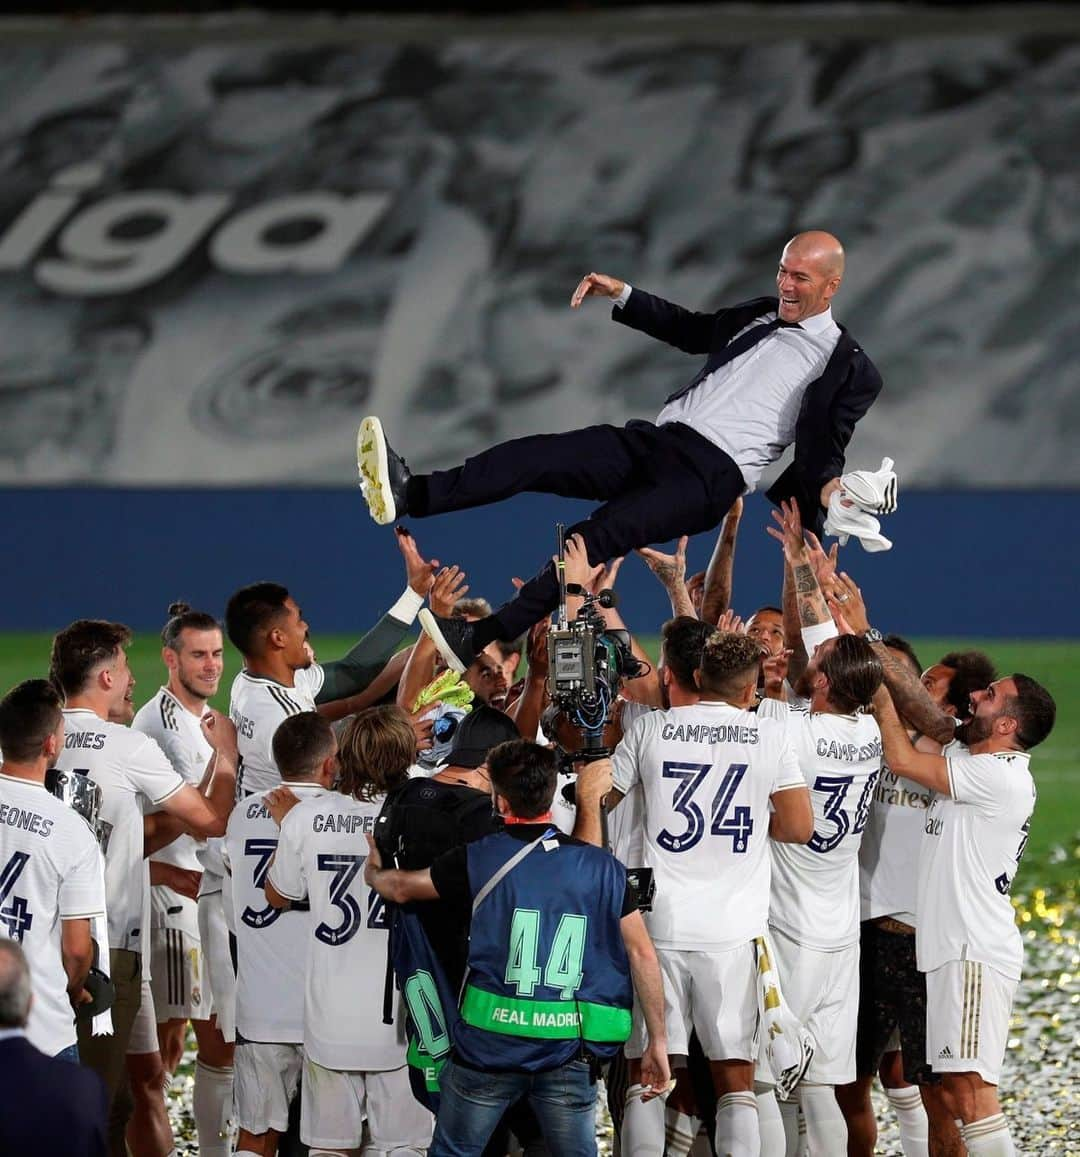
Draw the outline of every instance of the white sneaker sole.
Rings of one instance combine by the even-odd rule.
[[[462,675],[465,671],[466,666],[449,645],[430,610],[424,608],[419,611],[418,620],[422,630],[433,642],[438,652],[450,669]]]
[[[393,523],[397,517],[396,507],[388,480],[388,462],[385,436],[379,418],[370,416],[363,419],[357,432],[357,464],[362,492],[374,521],[381,526]]]

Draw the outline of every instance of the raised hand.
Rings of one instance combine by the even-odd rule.
[[[608,298],[617,298],[622,292],[625,286],[623,281],[600,273],[590,272],[580,281],[571,298],[570,307],[577,310],[586,296],[600,296]]]
[[[828,597],[828,606],[841,633],[850,633],[862,635],[869,629],[869,621],[866,606],[860,589],[846,573],[841,573],[837,576],[833,594]]]
[[[410,588],[423,597],[427,596],[433,585],[435,573],[440,565],[437,559],[427,561],[422,558],[415,540],[409,530],[402,526],[395,527],[397,544],[405,562],[407,581]]]
[[[593,594],[598,594],[601,590],[613,588],[620,568],[624,559],[620,556],[609,563],[606,569],[602,568],[594,581],[591,589]]]
[[[797,505],[783,500],[780,511],[773,510],[771,514],[778,527],[766,526],[767,533],[783,545],[785,556],[789,562],[802,558],[806,551],[800,515]]]
[[[591,590],[594,582],[604,570],[602,565],[594,566],[589,563],[586,546],[581,535],[577,533],[566,540],[564,549],[565,571],[566,582],[579,584],[585,591]]]
[[[527,660],[530,673],[537,679],[546,679],[549,670],[548,637],[551,625],[550,619],[545,617],[538,622],[530,629],[529,636]]]
[[[742,619],[734,611],[729,608],[720,617],[717,623],[717,629],[722,632],[741,634],[746,634],[746,627]]]
[[[805,531],[805,538],[809,548],[809,557],[820,587],[827,598],[837,584],[835,576],[838,562],[839,542],[834,542],[827,553],[820,541],[812,531]]]
[[[682,536],[679,540],[674,554],[670,555],[651,548],[639,548],[636,552],[660,581],[665,588],[669,590],[676,585],[685,586],[686,558],[688,536]]]
[[[428,597],[430,608],[433,614],[446,619],[451,616],[456,602],[467,594],[469,587],[465,581],[467,576],[457,565],[441,569],[435,576]]]

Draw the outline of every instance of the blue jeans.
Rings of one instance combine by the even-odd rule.
[[[597,1150],[595,1134],[596,1087],[586,1062],[574,1060],[554,1070],[538,1073],[488,1073],[461,1066],[450,1059],[440,1073],[440,1108],[428,1157],[479,1157],[507,1108],[523,1097],[527,1097],[536,1114],[549,1150],[560,1157],[595,1157]]]
[[[80,1064],[80,1057],[77,1043],[67,1047],[55,1055],[55,1059],[70,1062],[76,1064]]]

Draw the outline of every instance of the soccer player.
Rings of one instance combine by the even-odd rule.
[[[372,835],[385,793],[406,782],[417,741],[408,717],[395,706],[373,707],[352,717],[341,736],[339,789],[296,803],[281,820],[279,844],[264,884],[267,901],[277,910],[307,898],[311,911],[304,969],[304,1074],[302,1084],[301,1139],[318,1155],[347,1157],[361,1146],[365,1115],[369,1132],[368,1151],[404,1157],[422,1157],[431,1139],[432,1117],[413,1099],[406,1063],[406,1040],[400,1015],[391,1026],[383,1023],[382,1008],[388,945],[385,903],[365,882],[361,873],[367,853],[360,835]],[[294,765],[304,759],[312,770],[338,750],[331,726],[317,714],[304,713],[284,721],[274,738],[277,752],[291,748],[286,761]],[[271,811],[285,792],[268,796]]]
[[[1025,845],[1036,798],[1028,753],[1051,733],[1057,710],[1052,695],[1035,680],[1018,672],[970,695],[970,718],[961,724],[934,704],[921,682],[896,662],[886,666],[887,695],[880,691],[874,701],[889,768],[936,793],[927,813],[918,867],[916,902],[916,956],[927,983],[927,1062],[940,1080],[946,1109],[959,1121],[969,1157],[1013,1157],[1016,1151],[996,1092],[1006,1046],[1012,1001],[1023,967],[1023,946],[1008,894]],[[841,597],[831,601],[845,629],[874,636],[858,586],[843,576]],[[916,750],[909,739],[899,713],[926,736],[949,739],[939,753]]]
[[[653,869],[657,893],[645,920],[656,945],[664,978],[668,1050],[675,1066],[685,1067],[691,1029],[695,1029],[708,1059],[718,1100],[715,1137],[717,1152],[745,1157],[758,1154],[761,1136],[753,1081],[758,1038],[758,985],[754,939],[766,933],[771,871],[768,838],[804,843],[814,831],[809,794],[782,722],[760,718],[749,709],[754,700],[761,655],[759,644],[743,635],[715,632],[705,644],[695,679],[698,694],[686,695],[676,680],[665,680],[671,708],[642,716],[631,726],[613,755],[612,807],[639,782],[644,796],[644,865]],[[624,1119],[623,1144],[626,1152],[660,1153],[664,1142],[664,1111],[646,1103],[630,1102]],[[631,1081],[640,1080],[635,1062],[646,1047],[639,1020],[625,1051],[631,1062]],[[691,1138],[697,1131],[692,1122],[685,1131]]]
[[[30,1043],[48,1055],[79,1062],[73,1008],[83,1001],[84,983],[93,959],[91,919],[105,914],[105,893],[100,850],[86,821],[45,789],[45,771],[53,765],[65,739],[62,701],[54,686],[44,679],[21,682],[0,701],[0,781],[3,801],[0,805],[0,934],[20,943],[29,963],[34,996],[26,1031]]]
[[[143,856],[170,842],[185,829],[202,836],[222,835],[235,790],[235,732],[227,719],[210,712],[204,730],[216,753],[214,774],[208,797],[182,779],[153,740],[126,727],[134,715],[132,696],[134,685],[125,650],[132,634],[123,624],[99,620],[78,620],[53,637],[49,676],[66,697],[64,748],[55,763],[62,770],[86,775],[102,789],[101,821],[110,950],[109,972],[117,991],[112,1013],[114,1034],[92,1037],[89,1024],[78,1023],[80,1058],[102,1075],[114,1104],[110,1122],[112,1153],[124,1157],[124,1108],[116,1099],[125,1067],[124,1058],[142,999],[145,943],[149,935],[149,871]],[[144,814],[144,808],[161,808],[164,814]]]
[[[777,966],[791,1010],[814,1040],[814,1055],[797,1089],[798,1106],[791,1100],[781,1107],[790,1146],[798,1135],[797,1107],[801,1107],[811,1152],[826,1157],[847,1157],[847,1128],[833,1089],[854,1080],[859,974],[859,849],[881,764],[882,748],[878,725],[865,711],[883,679],[882,667],[869,642],[849,635],[839,638],[809,557],[797,509],[784,504],[769,532],[781,542],[798,596],[803,641],[811,659],[801,680],[810,696],[805,706],[764,699],[757,714],[785,721],[810,792],[814,813],[814,832],[804,846],[775,844],[769,921]]]
[[[269,789],[281,782],[272,754],[272,740],[278,725],[288,716],[315,710],[319,704],[345,698],[363,689],[379,674],[406,634],[431,587],[436,564],[422,560],[412,535],[399,528],[396,538],[405,563],[408,586],[386,615],[340,660],[324,664],[313,661],[307,642],[309,628],[298,605],[285,587],[269,582],[254,583],[235,592],[228,602],[225,618],[228,637],[243,657],[244,665],[232,684],[229,712],[238,730],[241,766],[237,779],[238,796]]]
[[[279,829],[266,803],[270,790],[239,801],[228,822],[222,855],[227,872],[226,902],[231,908],[236,939],[236,1026],[238,1034],[234,1065],[234,1097],[239,1129],[235,1157],[259,1157],[276,1152],[278,1136],[288,1129],[290,1104],[297,1091],[303,1060],[305,976],[308,939],[311,934],[311,915],[305,903],[284,911],[269,905],[264,889],[265,877],[279,842]],[[276,729],[271,754],[279,773],[275,788],[286,782],[300,801],[325,794],[338,771],[336,742],[318,747],[316,760],[311,749],[290,742],[291,728]]]
[[[174,1075],[183,1055],[187,1023],[191,1022],[197,1045],[192,1107],[202,1157],[229,1157],[228,1123],[232,1105],[233,1045],[224,1039],[214,1014],[215,995],[210,981],[208,959],[200,934],[199,903],[192,894],[203,868],[199,858],[207,844],[184,834],[150,857],[151,901],[151,983],[161,1056],[167,1075]],[[173,603],[162,636],[162,654],[168,681],[136,714],[131,727],[153,738],[185,781],[198,786],[214,752],[202,732],[201,721],[210,698],[217,693],[224,666],[221,626],[211,615],[192,610],[186,603]],[[222,997],[234,999],[231,990]],[[219,948],[227,954],[227,942]]]

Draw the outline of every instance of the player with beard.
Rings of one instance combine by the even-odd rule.
[[[860,850],[861,914],[859,1020],[856,1053],[856,1081],[836,1091],[849,1128],[849,1157],[873,1157],[878,1127],[871,1099],[873,1077],[878,1074],[898,1121],[901,1146],[907,1157],[952,1157],[963,1152],[959,1131],[942,1101],[939,1087],[921,1080],[925,1069],[926,979],[916,966],[915,935],[916,876],[911,867],[917,863],[931,791],[895,773],[887,764],[882,767]],[[980,651],[951,652],[921,674],[921,681],[935,703],[946,713],[966,720],[972,691],[984,688],[997,677],[991,660]],[[892,657],[918,676],[921,668],[911,645],[897,635],[887,635],[882,641]],[[941,748],[909,726],[908,736],[917,748],[935,753]]]
[[[897,665],[886,672],[890,694],[879,693],[874,703],[890,768],[936,793],[927,813],[918,869],[916,947],[918,969],[927,975],[927,1061],[941,1085],[946,1109],[961,1122],[961,1134],[970,1157],[1013,1157],[1016,1151],[997,1097],[1013,998],[1022,971],[1023,945],[1009,896],[1011,883],[1024,849],[1036,798],[1028,753],[1051,733],[1057,711],[1053,698],[1036,680],[1018,672],[970,695],[970,718],[960,725],[933,703],[923,686]],[[842,591],[834,601],[844,629],[874,636],[858,586],[842,575]],[[933,738],[946,741],[937,754],[916,750],[908,736],[899,713]]]
[[[810,694],[806,707],[765,700],[757,714],[784,719],[811,794],[815,830],[805,846],[775,844],[769,921],[777,965],[791,1009],[815,1042],[814,1055],[793,1099],[782,1106],[789,1146],[796,1142],[798,1127],[796,1108],[801,1107],[811,1152],[826,1157],[846,1157],[847,1131],[833,1089],[854,1079],[859,955],[859,848],[881,762],[881,735],[872,717],[863,713],[883,679],[882,667],[867,641],[851,637],[819,639],[822,633],[836,630],[810,561],[797,509],[785,503],[768,533],[781,542],[798,597],[804,644],[811,657],[802,678]]]
[[[112,1011],[114,1034],[92,1037],[89,1024],[79,1023],[80,1058],[102,1076],[111,1095],[110,1148],[115,1157],[124,1157],[126,1105],[117,1097],[124,1075],[124,1059],[142,1001],[145,942],[149,935],[149,871],[143,858],[187,830],[202,836],[222,835],[235,793],[236,735],[230,722],[215,712],[209,713],[203,731],[216,753],[214,775],[208,798],[178,774],[153,739],[125,727],[134,716],[132,697],[134,682],[125,653],[132,633],[122,624],[98,620],[77,620],[54,637],[50,661],[50,678],[66,697],[64,748],[55,763],[62,770],[86,775],[102,789],[101,811],[110,954],[109,971],[118,992]],[[158,1118],[162,1145],[169,1122]],[[143,814],[143,808],[161,807],[163,814]]]
[[[228,1157],[228,1123],[232,1106],[233,1048],[219,1029],[214,1006],[219,998],[210,981],[208,958],[200,932],[199,904],[195,896],[202,870],[199,853],[205,853],[206,843],[184,834],[150,857],[151,905],[151,981],[161,1058],[167,1075],[172,1078],[183,1056],[187,1026],[190,1020],[197,1044],[192,1110],[203,1157]],[[162,636],[162,657],[168,673],[167,682],[136,714],[131,728],[154,738],[174,768],[189,783],[198,785],[214,752],[202,732],[201,721],[211,697],[216,694],[224,668],[222,629],[212,615],[192,610],[186,603],[173,603]],[[221,1002],[233,1001],[233,979],[230,968],[215,973],[222,985]],[[227,956],[227,940],[218,947]]]

